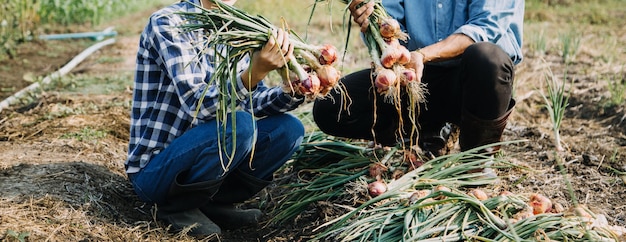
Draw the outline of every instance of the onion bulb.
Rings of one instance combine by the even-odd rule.
[[[431,194],[431,191],[429,190],[419,190],[412,193],[413,194],[409,197],[409,201],[411,204],[416,202],[416,201],[425,197]]]
[[[394,64],[398,63],[401,54],[398,50],[397,48],[387,46],[384,50],[381,56],[380,60],[382,65],[386,68],[392,68]]]
[[[380,181],[374,181],[368,185],[368,190],[369,194],[373,197],[376,197],[386,192],[387,190],[387,186],[384,182]]]
[[[381,36],[384,38],[394,38],[401,30],[400,25],[398,21],[392,18],[385,18],[387,19],[382,19],[379,23],[379,27]]]
[[[400,74],[400,78],[401,85],[406,86],[407,86],[409,82],[412,82],[417,80],[417,76],[414,70],[412,69],[403,69]]]
[[[392,70],[388,69],[380,69],[377,74],[375,81],[375,87],[377,88],[378,92],[383,92],[389,89],[389,87],[395,85],[396,80],[397,76],[396,75]]]
[[[299,87],[300,92],[304,94],[315,94],[319,92],[320,88],[320,79],[315,75],[309,75],[309,78],[306,79],[301,81]]]
[[[508,196],[513,196],[514,194],[512,192],[504,190],[505,191],[502,191],[498,194],[501,196],[507,197]]]
[[[476,188],[469,191],[469,195],[474,197],[481,201],[487,200],[489,198],[487,194],[483,190],[479,189]]]
[[[580,217],[590,219],[594,218],[593,217],[587,210],[584,206],[580,205],[579,205],[572,207],[568,212]]]
[[[329,87],[334,87],[338,84],[337,83],[340,78],[340,73],[335,67],[328,65],[322,65],[316,70],[315,71],[320,81],[320,86],[321,84],[322,88]]]
[[[405,175],[405,172],[401,169],[395,169],[392,173],[392,179],[396,180],[401,178],[401,177]]]
[[[442,185],[438,185],[433,189],[433,193],[442,191],[443,192],[451,192],[451,189],[447,187]],[[434,198],[437,200],[441,200],[446,198],[446,196],[445,195],[441,195]]]
[[[510,218],[511,223],[516,223],[522,220],[533,217],[534,215],[532,207],[527,209],[524,209],[520,211],[513,215],[511,219]]]
[[[533,209],[533,214],[540,214],[549,212],[552,207],[552,202],[546,197],[540,194],[534,193],[532,194],[531,194],[529,203],[530,205]]]
[[[409,63],[411,59],[411,54],[409,50],[404,46],[402,45],[398,45],[397,48],[398,56],[399,54],[398,60],[398,64],[405,65]]]
[[[334,63],[336,61],[337,57],[337,51],[336,47],[330,44],[324,44],[320,49],[320,55],[318,61],[319,59],[320,64],[325,65],[330,65]]]

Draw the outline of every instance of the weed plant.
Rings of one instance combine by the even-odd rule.
[[[571,30],[571,31],[564,33],[559,36],[559,41],[560,39],[562,53],[561,54],[562,60],[565,64],[575,60],[577,54],[580,48],[581,36],[577,31]]]
[[[621,73],[604,75],[606,76],[604,78],[607,82],[610,95],[605,106],[610,107],[614,107],[619,106],[624,104],[626,100],[626,76],[623,72]]]

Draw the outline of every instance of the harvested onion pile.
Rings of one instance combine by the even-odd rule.
[[[274,37],[271,30],[278,28],[261,16],[253,16],[241,10],[217,0],[210,0],[216,7],[208,10],[198,6],[202,11],[198,13],[186,12],[177,13],[190,20],[187,24],[180,26],[184,31],[205,31],[208,40],[205,46],[216,48],[214,53],[219,53],[221,59],[214,75],[218,83],[226,87],[230,85],[233,73],[237,72],[237,63],[262,47],[269,39]],[[284,90],[297,94],[304,95],[310,99],[322,98],[331,90],[336,87],[341,73],[332,66],[337,58],[337,51],[335,47],[329,44],[318,46],[307,44],[289,29],[290,35],[290,41],[294,46],[294,57],[290,58],[285,68],[278,70],[284,82]],[[217,49],[221,46],[227,47],[223,49]]]

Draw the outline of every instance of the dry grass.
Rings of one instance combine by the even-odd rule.
[[[178,234],[168,234],[154,222],[150,210],[137,201],[127,181],[123,170],[128,134],[128,104],[131,99],[130,93],[123,91],[105,95],[80,95],[80,85],[71,94],[64,89],[50,90],[32,106],[3,111],[0,115],[0,241],[139,241],[190,241],[194,239]],[[620,25],[575,24],[581,39],[580,50],[568,68],[568,76],[574,80],[574,103],[563,125],[563,137],[569,153],[565,157],[565,163],[581,203],[593,204],[599,214],[609,214],[610,223],[625,226],[623,183],[619,175],[602,170],[603,165],[623,164],[625,150],[623,144],[623,124],[613,121],[613,117],[601,116],[599,105],[611,95],[606,83],[597,77],[607,74],[624,73],[626,33]],[[552,130],[547,115],[541,108],[540,78],[548,66],[558,75],[563,75],[566,69],[562,62],[558,37],[561,31],[570,31],[574,24],[565,22],[538,22],[534,19],[525,25],[526,37],[543,31],[546,43],[545,53],[541,54],[527,51],[525,61],[517,67],[515,86],[518,105],[511,118],[511,124],[505,135],[507,139],[530,138],[534,142],[505,148],[511,162],[530,169],[505,171],[503,189],[509,189],[521,194],[541,190],[556,201],[566,205],[571,202],[562,177],[555,169],[554,159],[547,141]],[[306,220],[316,215],[317,210],[311,210],[299,217],[294,224],[251,231],[244,230],[228,231],[223,240],[236,241],[244,240],[275,241],[306,240],[308,231],[302,231],[332,218],[336,211],[327,209],[319,220]],[[284,15],[293,30],[305,34],[309,13],[309,1],[241,1],[237,3],[252,12],[267,15],[273,21]],[[342,49],[345,38],[342,31],[341,6],[337,4],[332,24],[335,32],[331,32],[326,8],[320,7],[308,30],[311,43],[330,42]],[[343,73],[369,66],[368,57],[359,41],[357,33],[353,31]],[[118,20],[115,24],[127,30],[134,38],[145,22],[145,14],[130,21]],[[74,138],[59,138],[66,134],[80,134],[85,127],[105,131],[106,136],[80,141]],[[102,53],[108,56],[132,57],[136,41],[130,41],[131,48],[116,48]],[[90,79],[90,75],[108,75],[98,67],[108,64],[92,64],[89,68],[84,68],[84,79]],[[623,20],[624,13],[615,10],[608,13]],[[595,113],[603,118],[587,118],[585,113]],[[338,208],[332,201],[319,206]],[[529,11],[530,16],[545,14],[540,11]],[[533,45],[531,38],[526,38],[525,47]],[[128,79],[123,85],[132,86],[132,78]],[[622,111],[618,109],[612,113],[624,114],[622,102]],[[594,142],[595,146],[582,146]],[[555,16],[546,15],[552,19],[559,19]]]

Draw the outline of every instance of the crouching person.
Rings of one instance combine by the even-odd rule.
[[[136,193],[141,200],[156,206],[158,219],[165,223],[174,233],[190,227],[190,235],[202,237],[220,234],[222,229],[236,228],[256,225],[262,213],[259,209],[240,210],[234,205],[246,201],[264,188],[272,181],[273,173],[283,165],[301,144],[304,128],[300,120],[286,112],[297,108],[305,100],[301,95],[284,92],[281,87],[269,87],[262,81],[269,72],[283,66],[286,58],[292,56],[293,48],[285,31],[276,30],[275,37],[243,63],[239,63],[242,68],[234,80],[237,95],[229,98],[237,100],[239,108],[230,112],[227,121],[216,120],[216,111],[219,105],[219,87],[208,84],[214,72],[214,54],[197,48],[206,36],[193,32],[183,32],[176,27],[186,22],[177,12],[198,12],[198,8],[192,4],[181,1],[158,11],[152,15],[140,38],[133,95],[128,159],[125,163],[126,171]],[[208,8],[211,3],[207,0],[193,0],[195,4]],[[223,1],[231,5],[236,1]]]

